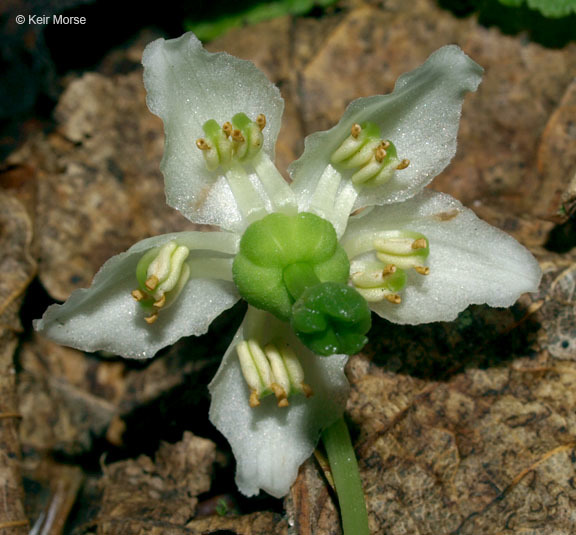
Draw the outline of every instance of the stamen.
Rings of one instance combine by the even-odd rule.
[[[154,313],[144,318],[147,323],[149,324],[153,324],[158,318],[158,313]]]
[[[158,277],[156,275],[153,275],[149,276],[145,283],[146,288],[151,291],[154,291],[158,285],[159,281]]]
[[[384,268],[382,272],[382,275],[385,276],[396,272],[397,267],[393,264],[387,264]]]
[[[290,405],[287,399],[287,394],[285,390],[278,383],[274,382],[270,385],[270,388],[273,392],[278,402],[278,407],[286,407]]]
[[[197,148],[203,151],[207,151],[211,149],[212,148],[207,142],[204,138],[200,138],[196,140],[196,144]]]
[[[257,117],[255,122],[260,129],[262,131],[265,127],[267,123],[266,118],[264,114],[259,114]]]
[[[397,155],[396,147],[391,141],[382,139],[380,128],[377,124],[368,122],[362,125],[354,124],[351,128],[350,134],[331,155],[331,163],[339,166],[344,169],[354,169],[350,178],[355,186],[360,188],[363,184],[380,185],[386,183],[393,177],[396,170],[404,169],[409,164],[408,160],[400,160]]]
[[[226,136],[227,137],[228,137],[232,134],[233,130],[233,125],[231,124],[232,123],[228,121],[224,123],[222,127],[222,130]]]
[[[236,347],[242,373],[251,391],[249,401],[250,408],[260,405],[260,399],[271,394],[275,395],[278,407],[286,407],[290,404],[288,400],[289,395],[296,392],[300,392],[309,397],[313,394],[312,390],[303,380],[304,376],[302,367],[293,351],[287,346],[282,346],[281,351],[275,344],[268,344],[263,350],[256,340],[241,341]]]
[[[425,238],[419,238],[412,243],[411,248],[415,250],[420,249],[424,249],[428,246],[427,242]]]
[[[145,295],[141,290],[137,289],[131,292],[132,297],[137,301],[142,301],[145,297]]]
[[[161,298],[155,302],[154,301],[153,306],[157,308],[163,308],[166,302],[166,294],[162,294]]]
[[[190,268],[185,261],[189,254],[189,248],[181,246],[175,241],[171,240],[160,247],[151,249],[141,257],[136,268],[136,278],[140,287],[131,292],[132,297],[150,314],[144,320],[150,325],[157,320],[159,310],[167,307],[175,301],[189,279],[190,275]]]
[[[260,403],[259,396],[257,391],[253,389],[250,394],[249,401],[249,407],[254,408],[260,405]]]
[[[401,299],[397,292],[403,289],[406,283],[406,276],[405,272],[394,265],[385,265],[384,270],[372,271],[360,271],[353,273],[350,280],[356,289],[364,298],[367,302],[380,302],[385,299],[394,304],[399,304]]]
[[[232,131],[231,136],[234,142],[235,141],[241,143],[245,141],[245,139],[242,133],[239,129],[236,129]]]
[[[425,275],[423,276],[429,275],[430,271],[430,268],[426,266],[420,266],[416,265],[418,266],[414,266],[414,270],[421,275]]]
[[[375,158],[378,163],[382,163],[384,160],[387,154],[386,150],[381,146],[379,146],[375,151]]]

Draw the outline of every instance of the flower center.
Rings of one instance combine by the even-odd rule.
[[[304,344],[317,354],[326,356],[338,353],[351,354],[358,352],[366,343],[366,334],[370,327],[370,311],[364,299],[348,284],[350,269],[349,260],[343,248],[339,245],[334,227],[326,220],[314,214],[303,212],[293,216],[277,213],[273,213],[251,224],[241,238],[239,251],[233,262],[233,277],[240,294],[254,307],[270,312],[279,319],[290,322],[296,334]]]
[[[406,159],[400,160],[397,155],[396,147],[391,141],[382,139],[379,127],[373,123],[368,122],[362,125],[354,124],[351,128],[351,133],[332,155],[331,163],[343,169],[350,169],[354,171],[351,177],[352,182],[357,185],[365,184],[380,185],[386,183],[393,177],[395,170],[405,169],[411,163]]]

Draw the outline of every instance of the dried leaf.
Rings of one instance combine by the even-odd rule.
[[[0,191],[0,250],[3,254],[0,258],[0,323],[0,423],[2,439],[0,443],[0,493],[2,497],[0,508],[0,525],[3,535],[20,535],[27,532],[28,523],[24,515],[20,460],[20,444],[18,438],[18,422],[20,418],[15,393],[15,374],[13,357],[17,342],[17,332],[21,330],[18,312],[25,291],[35,272],[36,265],[30,254],[30,246],[32,234],[30,221],[26,212],[20,202]]]
[[[99,533],[141,533],[149,528],[151,533],[159,526],[165,526],[166,532],[185,533],[183,528],[187,521],[194,516],[197,500],[197,495],[208,491],[210,487],[212,467],[215,457],[215,444],[186,432],[182,441],[176,444],[162,444],[153,462],[149,457],[142,456],[135,460],[120,461],[106,467],[103,482],[104,491],[102,507],[99,517]]]

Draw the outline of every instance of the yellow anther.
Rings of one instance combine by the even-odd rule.
[[[427,242],[425,238],[420,238],[412,242],[411,248],[415,250],[420,249],[425,249],[427,246]]]
[[[231,136],[234,141],[239,142],[243,142],[246,140],[245,139],[242,133],[239,129],[236,129],[232,131]]]
[[[201,138],[200,138],[196,140],[196,144],[197,148],[203,151],[207,151],[211,149],[211,147],[205,139]]]
[[[145,297],[145,295],[141,290],[137,289],[131,292],[132,297],[137,301],[142,301]]]
[[[414,266],[414,270],[421,275],[429,275],[430,271],[430,268],[426,266]]]
[[[267,123],[266,118],[264,114],[259,114],[256,119],[256,121],[255,121],[260,130],[263,130],[265,127]]]
[[[152,275],[146,280],[145,284],[146,288],[151,291],[155,290],[158,285],[159,281],[158,277],[156,275]]]
[[[384,160],[387,154],[386,150],[381,146],[380,146],[374,151],[375,158],[378,163],[382,163]]]
[[[223,124],[222,129],[223,133],[228,137],[232,134],[233,130],[233,125],[228,121]]]
[[[304,397],[309,398],[313,395],[313,391],[311,387],[305,383],[301,383],[300,386],[302,393],[306,396]]]
[[[249,404],[251,408],[254,408],[260,405],[260,402],[258,392],[252,388],[249,399]]]
[[[397,269],[395,265],[393,264],[387,264],[382,271],[382,276],[386,276],[396,272]]]
[[[147,323],[149,324],[153,324],[158,318],[158,313],[155,313],[153,314],[144,318]]]
[[[362,131],[362,127],[358,124],[356,122],[351,128],[351,134],[353,138],[358,138]]]
[[[402,300],[401,301],[401,296],[397,294],[388,294],[383,297],[388,301],[393,304],[400,304]]]
[[[157,308],[163,308],[166,302],[166,294],[162,294],[162,296],[157,301],[153,303],[153,306]]]
[[[389,148],[391,144],[390,141],[386,140],[382,140],[381,145],[380,145],[383,149],[387,149]]]
[[[270,384],[270,388],[273,392],[278,402],[278,407],[285,407],[289,406],[289,404],[286,391],[278,383],[274,382]]]
[[[409,166],[410,162],[411,161],[407,159],[403,159],[397,166],[396,168],[397,170],[401,170],[406,168]]]

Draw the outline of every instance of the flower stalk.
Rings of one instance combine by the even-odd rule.
[[[370,535],[367,511],[357,461],[347,426],[342,417],[322,432],[322,441],[326,450],[338,498],[344,535]]]

